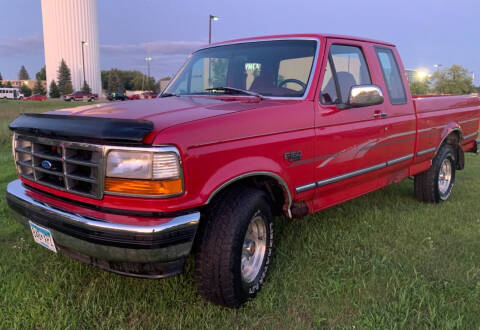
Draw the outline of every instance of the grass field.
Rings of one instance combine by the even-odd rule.
[[[0,208],[0,329],[135,328],[222,328],[372,328],[379,329],[402,328],[457,328],[480,329],[480,208],[478,198],[480,187],[480,161],[474,154],[466,156],[466,170],[457,173],[457,180],[451,200],[439,205],[424,204],[414,200],[412,182],[407,180],[296,222],[276,221],[276,253],[267,282],[257,298],[239,310],[231,310],[207,304],[197,295],[193,280],[193,264],[190,258],[184,275],[164,280],[145,280],[128,278],[108,273],[55,254],[34,243],[29,231],[13,220],[2,196]],[[7,183],[16,177],[9,146],[3,145],[0,149],[0,188],[3,192]],[[33,105],[25,103],[22,109],[7,110],[11,103],[0,102],[2,125],[19,111],[31,112]],[[62,103],[41,104],[43,110]]]

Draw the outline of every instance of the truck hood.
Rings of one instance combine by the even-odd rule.
[[[48,112],[47,114],[69,115],[91,117],[111,118],[120,119],[138,119],[151,121],[154,125],[154,131],[158,132],[169,127],[180,124],[212,117],[266,106],[274,104],[278,104],[278,101],[266,100],[261,101],[254,97],[214,97],[183,96],[179,97],[172,97],[149,100],[130,101],[118,102],[85,106]]]

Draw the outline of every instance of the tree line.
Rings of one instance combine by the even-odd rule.
[[[52,98],[58,98],[61,96],[67,95],[73,93],[73,86],[71,78],[71,72],[69,68],[64,59],[62,59],[59,66],[57,70],[57,82],[54,80],[51,81],[49,87],[49,96]],[[85,80],[81,90],[85,93],[91,93],[91,88]]]
[[[109,93],[123,93],[127,90],[143,90],[157,92],[161,90],[160,83],[161,81],[170,79],[168,76],[157,81],[152,77],[149,77],[141,72],[136,70],[133,71],[129,70],[121,70],[114,68],[113,69],[101,71],[101,75],[102,89],[106,90]]]
[[[170,78],[166,77],[156,81],[153,77],[149,77],[139,71],[121,70],[115,69],[101,71],[101,75],[102,89],[109,93],[123,93],[127,90],[140,90],[160,92],[160,82],[163,80],[169,80]],[[71,71],[63,58],[57,71],[57,80],[51,80],[49,87],[49,96],[52,98],[58,98],[64,95],[72,94],[73,88],[71,77]],[[40,71],[36,73],[36,81],[33,90],[23,83],[19,91],[26,96],[34,94],[46,95],[47,93],[42,82],[46,80],[46,69],[45,65]],[[30,76],[24,65],[22,65],[18,74],[18,80],[30,80]],[[91,88],[85,81],[81,90],[86,93],[91,93]],[[2,83],[3,79],[0,72],[0,87],[4,86],[8,88],[12,87],[10,81],[3,85]]]
[[[73,87],[71,77],[71,72],[63,58],[57,71],[57,79],[58,83],[54,80],[51,81],[49,88],[49,96],[52,98],[60,98],[61,96],[71,94],[73,91]],[[35,75],[36,83],[32,89],[23,83],[19,90],[25,96],[29,96],[33,94],[46,95],[47,93],[42,82],[46,80],[46,69],[45,66]],[[30,80],[30,76],[24,65],[22,65],[18,74],[18,80],[22,81],[25,80]],[[3,79],[0,72],[0,87],[12,88],[10,81],[3,85]],[[85,81],[82,90],[90,94],[91,89]]]
[[[480,86],[475,87],[473,83],[473,79],[468,70],[460,65],[452,65],[451,67],[447,67],[441,70],[436,71],[431,75],[420,80],[420,79],[410,83],[410,87],[412,94],[416,95],[435,94],[452,94],[456,95],[473,93],[475,92],[480,93]]]

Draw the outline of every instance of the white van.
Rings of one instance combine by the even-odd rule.
[[[15,99],[22,100],[24,96],[22,93],[20,93],[18,88],[12,88],[0,87],[0,99]]]

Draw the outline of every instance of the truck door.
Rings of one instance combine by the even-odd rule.
[[[376,84],[379,80],[378,73],[372,69],[370,63],[376,59],[373,49],[369,43],[340,39],[327,39],[327,46],[320,78],[318,95],[316,103],[315,120],[315,147],[316,155],[313,161],[315,169],[315,192],[314,209],[319,210],[384,186],[386,181],[384,176],[386,164],[389,159],[387,151],[389,147],[382,144],[385,137],[386,124],[385,119],[385,104],[346,109],[341,105],[347,103],[351,87],[357,85],[365,85]]]
[[[389,182],[400,181],[408,176],[408,165],[412,162],[414,153],[416,132],[416,119],[412,101],[407,98],[407,88],[408,84],[406,76],[400,68],[403,68],[400,58],[394,48],[385,46],[373,46],[377,60],[372,63],[376,70],[382,73],[381,79],[378,83],[384,92],[384,110],[387,116],[384,120],[386,126],[385,129],[386,134],[384,144],[390,146],[385,151],[388,156],[389,162]]]

